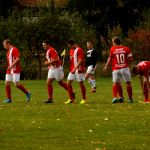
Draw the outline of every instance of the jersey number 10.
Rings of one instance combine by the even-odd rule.
[[[125,55],[123,54],[116,54],[117,62],[118,64],[122,64],[125,63]]]

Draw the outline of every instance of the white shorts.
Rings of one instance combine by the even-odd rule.
[[[123,69],[115,70],[112,72],[113,80],[114,83],[118,82],[122,82],[120,81],[123,80],[126,82],[131,81],[131,76],[129,68],[121,68]]]
[[[86,73],[87,74],[95,74],[95,67],[94,69],[92,64],[91,66],[88,66]]]
[[[83,73],[74,73],[76,74],[69,73],[68,78],[66,79],[70,80],[74,80],[78,82],[81,82],[85,80],[85,74]]]
[[[63,80],[64,76],[63,68],[61,66],[57,68],[50,68],[48,72],[48,78],[47,76],[48,80],[50,78],[57,79],[55,80],[59,81]]]
[[[15,83],[20,81],[20,73],[15,73],[11,74],[6,74],[5,79],[7,81],[13,81]]]

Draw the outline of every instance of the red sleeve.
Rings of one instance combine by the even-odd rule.
[[[20,57],[19,50],[16,48],[14,48],[13,51],[13,55],[15,58],[19,58]]]
[[[58,55],[55,49],[52,48],[49,53],[49,57],[52,59],[57,59],[58,57]]]
[[[84,60],[84,53],[82,49],[80,47],[78,50],[78,55],[77,53],[78,59],[80,59]]]

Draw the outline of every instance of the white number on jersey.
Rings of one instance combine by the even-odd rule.
[[[116,54],[117,62],[119,64],[124,64],[125,62],[125,55],[123,54]]]

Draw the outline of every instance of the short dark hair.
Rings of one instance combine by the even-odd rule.
[[[67,44],[74,45],[75,43],[76,42],[72,39],[69,39],[67,42]]]
[[[45,40],[42,42],[48,44],[46,45],[51,45],[50,41],[49,40]]]
[[[93,44],[95,43],[91,40],[87,41],[87,43],[89,43]]]
[[[121,43],[121,41],[119,37],[114,37],[113,40],[116,45],[120,45]]]

